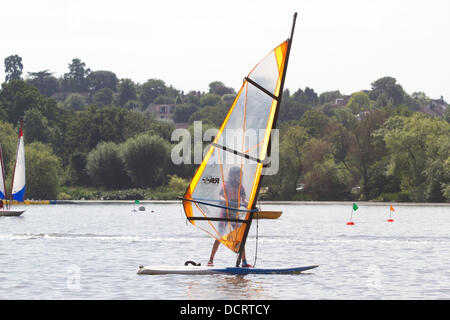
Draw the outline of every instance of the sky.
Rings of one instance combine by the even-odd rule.
[[[446,0],[275,0],[190,0],[139,1],[135,0],[35,0],[0,1],[0,83],[5,79],[3,60],[14,53],[22,57],[23,73],[48,70],[58,77],[67,72],[69,63],[75,58],[79,58],[92,70],[110,70],[120,78],[128,78],[138,83],[157,78],[182,91],[207,91],[210,82],[219,81],[236,90],[240,88],[243,79],[266,54],[289,37],[294,11],[298,14],[285,85],[292,93],[307,86],[314,89],[316,93],[337,90],[345,94],[371,88],[371,83],[384,76],[394,77],[407,93],[422,91],[435,100],[443,96],[446,101],[450,102],[450,1]]]

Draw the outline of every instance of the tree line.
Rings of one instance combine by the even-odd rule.
[[[18,123],[23,118],[26,147],[27,175],[27,198],[50,199],[77,197],[74,191],[83,188],[104,191],[95,195],[102,198],[110,190],[141,190],[132,197],[159,197],[168,190],[181,194],[196,170],[195,165],[176,165],[171,162],[170,151],[173,146],[170,138],[175,126],[172,122],[160,121],[149,108],[153,105],[173,105],[173,122],[187,123],[192,131],[193,121],[202,120],[204,130],[220,126],[237,92],[218,81],[210,83],[208,92],[193,91],[185,93],[159,79],[150,79],[141,85],[129,79],[119,79],[112,71],[92,71],[77,57],[68,64],[68,72],[58,78],[48,70],[28,73],[24,78],[22,60],[17,54],[4,59],[6,77],[0,89],[0,143],[3,149],[8,180],[13,167]],[[370,89],[346,95],[337,90],[318,94],[310,87],[292,92],[285,90],[278,118],[280,133],[280,169],[277,175],[264,177],[260,199],[283,200],[382,200],[438,202],[450,201],[450,111],[446,102],[432,100],[423,92],[406,93],[394,77],[383,77],[373,82]]]

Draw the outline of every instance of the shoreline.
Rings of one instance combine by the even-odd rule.
[[[403,206],[437,206],[450,207],[450,203],[426,203],[404,202],[390,202],[368,201],[260,201],[256,204],[261,205],[343,205],[347,206],[356,203],[361,206],[384,206],[388,205]],[[74,204],[78,205],[119,204],[131,204],[135,205],[154,204],[176,204],[182,202],[179,200],[139,200],[140,204],[136,204],[134,200],[26,200],[22,203],[19,203],[13,200],[13,205],[53,205]]]

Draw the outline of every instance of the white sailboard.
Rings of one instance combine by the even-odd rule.
[[[319,267],[316,265],[297,267],[281,268],[277,267],[265,268],[254,268],[232,267],[219,267],[197,266],[159,266],[146,267],[142,266],[138,268],[137,274],[142,275],[164,275],[171,274],[198,275],[221,274],[233,274],[237,275],[239,274],[243,275],[250,274],[297,274]]]

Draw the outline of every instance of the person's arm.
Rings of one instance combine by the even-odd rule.
[[[246,199],[246,195],[245,190],[243,186],[241,186],[240,197],[241,195],[242,202],[245,207],[249,204],[248,203]]]

